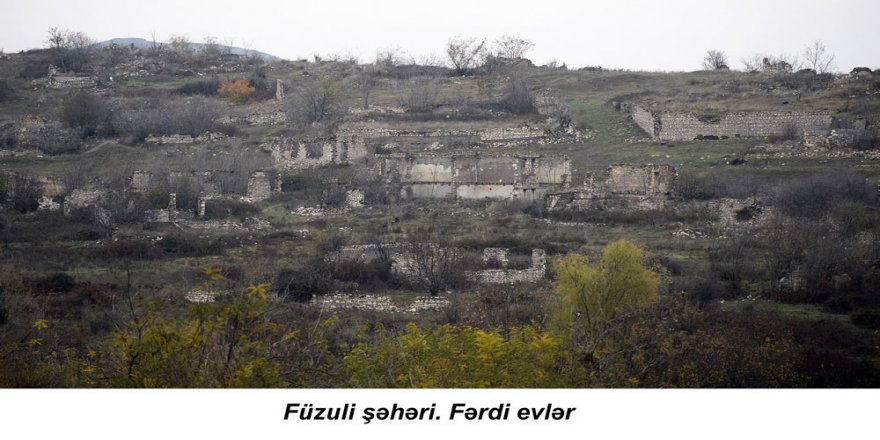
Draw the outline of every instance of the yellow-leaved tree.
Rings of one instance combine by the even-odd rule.
[[[665,278],[663,270],[648,266],[643,250],[629,240],[618,240],[608,245],[597,262],[592,263],[588,257],[580,254],[570,254],[554,263],[558,301],[552,320],[552,331],[563,340],[570,341],[575,347],[591,345],[599,338],[607,323],[629,307],[648,305],[658,300],[658,291]]]

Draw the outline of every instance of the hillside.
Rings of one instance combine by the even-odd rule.
[[[235,47],[158,48],[143,39],[113,39],[87,51],[43,49],[4,55],[0,62],[0,307],[2,386],[341,387],[596,387],[876,387],[880,382],[878,322],[880,315],[880,218],[880,72],[827,73],[778,71],[661,73],[537,66],[525,59],[493,58],[465,69],[382,60],[367,64],[341,60],[290,61]],[[577,319],[599,306],[581,309],[567,285],[626,282],[623,292],[643,292],[587,325]],[[49,322],[39,344],[26,345],[40,319]],[[471,368],[455,376],[439,352]],[[394,359],[412,359],[410,384]],[[628,272],[617,278],[602,271],[623,261]],[[433,348],[415,354],[414,340]]]

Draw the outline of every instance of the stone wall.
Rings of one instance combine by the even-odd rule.
[[[517,127],[491,127],[467,129],[405,130],[397,129],[360,127],[346,127],[339,130],[339,135],[362,138],[366,145],[378,148],[394,148],[404,151],[416,149],[423,147],[435,149],[442,148],[452,145],[465,145],[475,147],[508,147],[528,145],[542,145],[557,144],[567,142],[580,142],[589,138],[590,134],[584,131],[571,130],[565,133],[549,132],[542,127],[524,125]]]
[[[484,198],[503,199],[519,198],[526,199],[541,199],[548,189],[565,188],[569,183],[571,170],[570,160],[563,156],[520,155],[512,156],[487,157],[478,155],[427,155],[392,154],[388,155],[377,155],[378,172],[388,183],[403,183],[403,195],[409,197],[480,199]]]
[[[283,171],[287,171],[319,167],[336,164],[346,164],[353,163],[367,156],[367,150],[362,138],[351,136],[339,136],[329,139],[306,140],[284,137],[277,137],[262,145],[262,148],[271,152],[275,169]]]
[[[251,201],[261,201],[269,198],[273,191],[273,187],[272,176],[262,171],[252,172],[248,179],[248,182],[246,198]],[[280,188],[275,188],[276,190],[280,190]]]
[[[336,310],[364,310],[397,313],[418,313],[441,310],[448,306],[450,299],[443,297],[418,296],[409,301],[403,301],[395,302],[391,297],[383,295],[348,294],[335,294],[317,297],[312,301],[312,305],[323,309]]]
[[[674,167],[664,164],[646,164],[642,165],[616,164],[608,168],[603,179],[597,180],[591,175],[582,187],[571,191],[548,194],[547,205],[549,209],[600,210],[645,210],[660,209],[667,206],[676,176]]]
[[[812,135],[817,134],[827,134],[830,130],[832,115],[824,112],[762,111],[729,113],[715,118],[700,118],[693,113],[653,111],[641,105],[632,105],[630,109],[633,121],[654,138],[660,140],[686,141],[707,138],[763,137],[783,134],[788,127],[795,126],[800,134]]]
[[[546,271],[546,252],[542,249],[533,249],[531,259],[531,267],[527,269],[517,270],[503,268],[501,269],[489,269],[477,271],[469,273],[470,278],[479,283],[492,284],[502,284],[533,283],[541,281],[545,277]],[[490,255],[495,255],[501,252],[505,256],[503,261],[506,261],[507,249],[490,248],[484,251],[484,261],[486,256],[486,252],[489,251]]]
[[[674,167],[663,164],[632,165],[628,164],[616,164],[608,168],[608,177],[606,181],[606,185],[610,194],[653,195],[670,193],[676,174]]]

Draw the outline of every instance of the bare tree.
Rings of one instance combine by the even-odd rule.
[[[363,103],[364,110],[369,109],[369,97],[373,88],[375,87],[376,83],[375,71],[369,66],[364,66],[360,76],[359,88]]]
[[[48,32],[49,36],[46,42],[53,55],[55,64],[59,67],[63,69],[79,70],[88,62],[95,43],[92,39],[82,32],[65,30],[57,27],[51,27]]]
[[[496,56],[505,58],[514,59],[523,58],[526,52],[532,49],[534,45],[531,41],[523,38],[505,35],[495,41],[495,52]]]
[[[535,101],[529,88],[529,78],[527,74],[520,70],[515,70],[510,76],[507,88],[503,98],[503,103],[506,108],[513,113],[518,114],[525,114],[535,112]]]
[[[828,51],[825,45],[820,40],[816,40],[810,45],[806,47],[802,57],[804,62],[804,67],[811,69],[815,72],[821,74],[826,73],[833,69],[835,57],[834,53]]]
[[[402,64],[404,57],[404,53],[400,48],[394,47],[387,48],[377,51],[375,61],[376,66],[386,67],[390,68]]]
[[[162,43],[157,41],[157,39],[156,35],[154,31],[151,31],[150,36],[151,34],[151,41],[150,50],[154,52],[158,52],[162,50],[164,46]]]
[[[462,282],[463,276],[463,271],[460,264],[462,256],[460,250],[449,246],[443,242],[421,242],[414,238],[404,246],[406,260],[403,269],[412,283],[421,288],[427,290],[432,296],[436,296],[440,291],[454,286]]]
[[[702,63],[705,70],[722,70],[729,69],[727,62],[728,61],[727,56],[724,52],[717,50],[709,50]]]
[[[293,86],[291,91],[286,96],[285,106],[288,122],[295,127],[306,128],[322,123],[332,123],[340,116],[341,110],[338,102],[342,92],[341,87],[336,81],[326,76],[316,80],[307,80]]]
[[[740,58],[740,60],[746,72],[758,72],[762,71],[762,61],[765,57],[762,55],[754,52],[751,56]]]
[[[485,55],[486,49],[486,39],[479,40],[475,38],[466,38],[459,36],[455,36],[448,41],[446,49],[447,56],[452,66],[458,75],[463,75],[475,67],[482,59]]]
[[[401,104],[406,107],[408,111],[417,112],[428,112],[434,109],[437,102],[438,94],[437,79],[430,77],[416,77],[411,80],[410,90],[408,95],[402,100]]]
[[[201,55],[207,63],[218,59],[221,54],[220,45],[217,38],[209,35],[204,38],[203,43],[201,49]]]

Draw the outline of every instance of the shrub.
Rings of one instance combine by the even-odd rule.
[[[853,324],[875,330],[880,329],[880,309],[867,309],[863,310],[860,310],[851,314],[851,319]]]
[[[34,280],[33,285],[36,290],[40,293],[53,293],[57,294],[70,292],[76,285],[75,280],[69,275],[63,272],[59,272]]]
[[[848,170],[834,170],[793,179],[778,185],[774,188],[773,197],[776,205],[786,214],[797,217],[812,218],[822,217],[835,207],[845,202],[868,202],[873,200],[875,191],[862,175],[854,171]]]
[[[211,131],[224,131],[223,127],[218,121],[227,114],[223,105],[218,101],[201,97],[196,97],[185,99],[163,100],[150,100],[142,108],[120,109],[114,113],[113,125],[116,131],[132,142],[141,142],[149,135],[160,135],[181,134],[196,136]]]
[[[339,100],[343,92],[342,87],[338,82],[328,77],[323,77],[316,80],[307,80],[302,83],[294,85],[286,96],[285,109],[288,122],[291,126],[299,128],[309,128],[317,124],[334,124],[342,114],[342,110]]]
[[[220,80],[216,78],[212,78],[183,84],[176,89],[177,93],[189,96],[199,95],[204,96],[214,96],[218,95],[221,84]]]
[[[112,133],[111,114],[109,109],[101,98],[86,90],[82,90],[67,98],[62,105],[60,109],[60,118],[68,127],[78,130],[81,137],[87,137],[99,134],[107,134]]]
[[[11,202],[14,209],[21,213],[25,213],[35,211],[39,205],[39,201],[42,191],[38,184],[35,180],[22,176],[16,176],[13,189]]]
[[[218,93],[221,97],[225,98],[234,104],[239,104],[248,101],[250,98],[256,91],[254,87],[250,85],[250,81],[246,79],[239,79],[234,82],[224,81],[221,83]]]
[[[8,100],[12,97],[13,93],[12,88],[7,79],[0,78],[0,102],[4,102]]]
[[[436,79],[428,77],[419,77],[411,80],[410,89],[408,93],[401,103],[409,112],[429,112],[433,110],[437,103],[438,95],[438,88]]]
[[[279,273],[276,277],[273,283],[272,288],[280,297],[297,302],[308,302],[315,296],[324,294],[330,291],[333,281],[326,263],[322,257],[315,257],[308,262],[304,268],[285,270]]]
[[[535,111],[535,104],[534,99],[529,89],[529,77],[523,72],[516,71],[511,74],[503,99],[502,103],[505,108],[512,113],[517,114],[527,114]]]
[[[206,201],[205,206],[205,219],[222,219],[232,217],[242,219],[246,217],[255,215],[260,211],[258,207],[250,203],[238,200],[230,199],[211,199]]]

